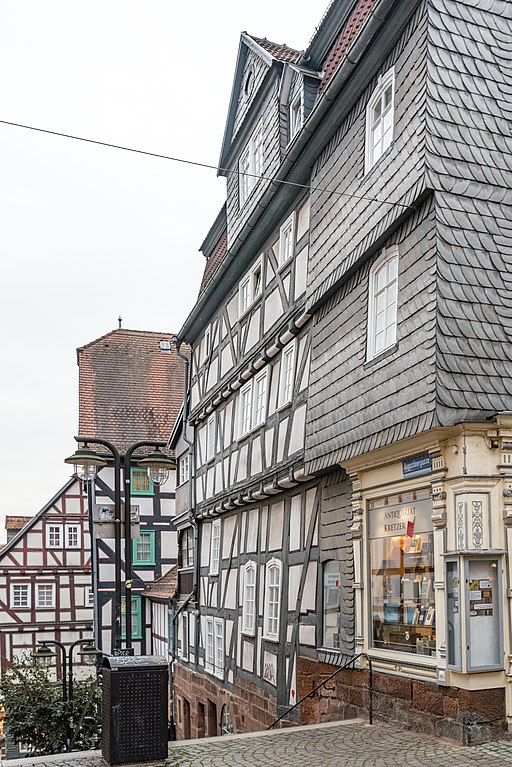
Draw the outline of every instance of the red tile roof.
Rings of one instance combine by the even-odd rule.
[[[225,229],[222,234],[217,244],[208,258],[204,270],[200,290],[202,291],[207,285],[226,253],[227,249],[227,229]]]
[[[159,578],[152,583],[148,585],[146,589],[142,592],[146,597],[157,599],[170,599],[176,591],[178,582],[177,567],[175,564],[165,573]]]
[[[324,91],[329,82],[342,61],[346,56],[353,43],[357,37],[370,13],[378,0],[358,0],[346,23],[332,47],[323,63],[324,76],[320,85],[320,93]]]
[[[29,522],[32,517],[18,516],[6,516],[5,521],[5,529],[10,530],[19,531]]]
[[[170,351],[161,350],[160,341],[170,342],[173,334],[117,329],[77,350],[79,369],[79,431],[81,435],[98,437],[111,441],[123,454],[128,446],[139,440],[167,441],[183,401],[184,367],[172,342]]]
[[[297,62],[301,57],[303,52],[291,48],[284,44],[273,43],[265,38],[259,38],[252,35],[248,35],[252,40],[278,60],[286,62]]]

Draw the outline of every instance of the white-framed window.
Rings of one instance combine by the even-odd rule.
[[[251,305],[262,292],[263,274],[263,256],[260,257],[250,270],[239,283],[238,300],[238,313],[240,318],[248,310]]]
[[[29,584],[11,584],[11,595],[10,604],[11,608],[30,608],[31,605]]]
[[[36,584],[36,608],[55,608],[55,584]]]
[[[215,454],[216,434],[216,414],[212,413],[208,418],[207,422],[206,431],[206,461],[212,460]]]
[[[81,529],[80,525],[76,524],[65,524],[65,544],[66,548],[72,549],[76,549],[81,547]]]
[[[389,147],[393,139],[394,109],[394,87],[395,79],[394,68],[382,75],[374,92],[367,106],[366,114],[365,167],[365,172],[369,171]]]
[[[63,544],[62,535],[63,526],[60,524],[48,524],[46,527],[46,544],[47,548],[62,548]]]
[[[293,255],[295,243],[295,212],[293,212],[280,228],[279,249],[279,266],[281,267],[291,259]]]
[[[179,485],[183,484],[189,480],[190,472],[190,465],[189,452],[187,451],[178,458]]]
[[[296,344],[294,339],[282,350],[281,359],[280,377],[279,388],[279,405],[280,407],[292,401],[295,373],[295,358]]]
[[[216,575],[219,573],[220,561],[220,550],[221,528],[221,519],[216,519],[212,522],[211,529],[210,558],[210,567],[209,571],[211,575]]]
[[[250,431],[252,424],[252,381],[251,381],[240,390],[239,400],[240,406],[239,417],[240,415],[239,430],[239,435],[242,437]]]
[[[266,418],[267,408],[268,371],[268,367],[255,376],[253,382],[253,412],[252,427],[254,428],[264,423]]]
[[[302,94],[300,91],[291,101],[289,109],[289,140],[291,141],[294,136],[298,133],[303,123],[303,107]]]
[[[224,639],[224,620],[220,618],[206,617],[206,624],[205,649],[205,669],[220,678],[224,677],[225,654]]]
[[[205,637],[205,669],[210,672],[213,671],[215,657],[214,642],[214,619],[211,617],[207,617],[205,621],[206,626]]]
[[[180,539],[181,557],[181,566],[184,568],[192,567],[194,563],[194,537],[192,528],[187,528],[182,531]]]
[[[369,280],[368,321],[367,359],[370,360],[395,344],[397,335],[398,266],[399,255],[397,246],[385,250],[377,260],[370,271]]]
[[[280,560],[273,558],[266,564],[265,602],[264,607],[264,637],[271,640],[278,641],[279,637],[280,600],[281,596],[281,572],[282,564]]]
[[[244,566],[243,604],[242,607],[242,632],[250,635],[254,635],[255,631],[256,601],[256,566],[253,561],[249,561]]]
[[[85,587],[84,600],[84,605],[88,607],[90,607],[94,606],[94,591],[92,587]]]
[[[239,203],[241,208],[244,205],[250,194],[262,175],[263,165],[263,132],[262,123],[260,122],[250,139],[241,156],[239,162]]]

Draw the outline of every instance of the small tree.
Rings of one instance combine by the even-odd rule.
[[[31,656],[26,655],[14,660],[12,666],[5,671],[0,682],[0,690],[4,703],[8,730],[15,741],[28,743],[31,754],[52,754],[72,748],[85,749],[95,746],[96,726],[100,696],[100,691],[95,680],[82,680],[74,682],[73,701],[63,701],[62,684],[51,681],[48,669],[40,666]]]

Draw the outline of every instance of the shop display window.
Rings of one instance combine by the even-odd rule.
[[[323,646],[327,648],[339,649],[340,645],[339,639],[340,605],[340,563],[336,561],[327,561],[324,566],[323,607]]]
[[[371,647],[422,655],[435,655],[436,643],[435,637],[434,558],[433,554],[432,503],[429,489],[421,489],[374,499],[368,502],[369,522],[369,545],[371,580]]]

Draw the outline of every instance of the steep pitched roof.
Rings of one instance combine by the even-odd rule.
[[[77,353],[79,369],[79,433],[85,436],[100,437],[111,442],[123,453],[129,445],[139,440],[167,441],[183,400],[183,362],[177,355],[170,333],[117,329],[78,349]],[[161,347],[160,341],[165,341],[166,350]]]
[[[275,59],[282,61],[297,63],[301,57],[303,52],[289,47],[285,44],[280,44],[269,41],[267,38],[260,38],[246,33],[254,42],[270,54]]]

